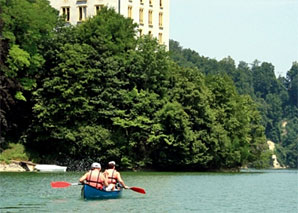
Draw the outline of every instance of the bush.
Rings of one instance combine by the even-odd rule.
[[[9,143],[8,148],[6,149],[1,153],[0,154],[0,162],[4,162],[9,163],[10,160],[29,160],[29,158],[26,152],[25,151],[24,146],[21,144]]]

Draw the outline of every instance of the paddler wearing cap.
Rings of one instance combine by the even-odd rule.
[[[106,189],[107,191],[116,190],[116,184],[119,183],[121,184],[123,188],[128,189],[129,187],[125,185],[124,181],[122,179],[120,174],[115,168],[116,164],[115,161],[110,161],[108,164],[108,168],[105,170],[104,175],[107,180],[109,185],[108,186]]]
[[[102,189],[101,190],[108,186],[108,182],[107,179],[101,171],[101,167],[100,163],[94,162],[91,166],[91,170],[90,170],[82,176],[79,180],[82,183],[87,184],[98,189]]]

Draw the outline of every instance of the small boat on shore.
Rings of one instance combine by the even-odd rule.
[[[62,166],[47,164],[37,164],[34,169],[41,172],[66,172],[67,167],[66,166]]]
[[[122,189],[121,189],[117,191],[106,191],[98,189],[95,188],[86,184],[85,184],[82,189],[82,190],[81,194],[83,198],[88,200],[89,199],[113,199],[120,198],[122,195]]]

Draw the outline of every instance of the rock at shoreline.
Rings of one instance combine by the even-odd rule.
[[[281,169],[286,167],[281,166],[277,159],[277,157],[274,153],[272,156],[273,165],[272,165],[274,169]],[[267,140],[268,147],[269,145],[269,151],[270,149],[273,153],[275,150],[275,143],[269,140],[268,142]]]
[[[14,163],[5,164],[1,163],[0,166],[0,171],[3,172],[21,172],[26,171],[25,169],[18,164]]]
[[[4,163],[0,163],[0,172],[18,172],[33,171],[35,166],[35,164],[31,162],[17,161],[12,161],[8,164]]]

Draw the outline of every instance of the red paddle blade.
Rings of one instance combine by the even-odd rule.
[[[135,187],[130,187],[130,189],[134,191],[139,193],[146,194],[145,190],[143,188]]]
[[[63,188],[71,186],[71,183],[65,182],[59,181],[61,182],[51,182],[51,187],[54,188]]]

